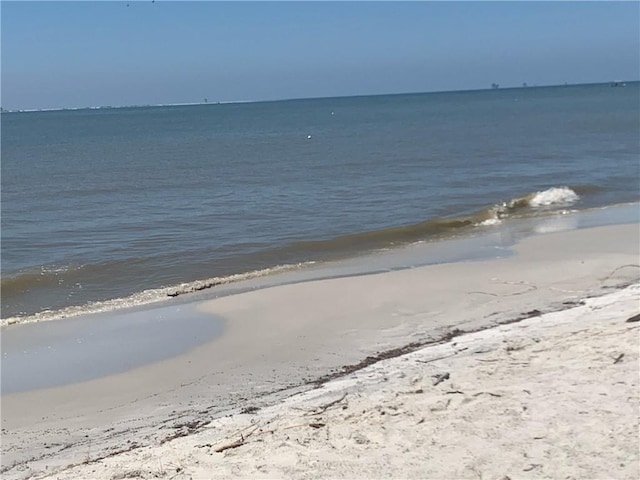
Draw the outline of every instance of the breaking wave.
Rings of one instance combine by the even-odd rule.
[[[483,225],[490,225],[499,223],[504,218],[531,215],[552,211],[558,207],[567,207],[576,203],[580,198],[578,194],[572,189],[566,186],[554,187],[548,189],[528,194],[524,196],[515,198],[501,204],[495,206],[479,214],[488,217],[479,223]]]

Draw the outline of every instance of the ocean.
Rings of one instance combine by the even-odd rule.
[[[3,324],[33,322],[152,303],[233,282],[415,243],[472,235],[508,222],[637,202],[640,198],[640,93],[638,81],[616,88],[606,84],[292,100],[268,102],[108,108],[2,113],[1,150],[1,315]]]

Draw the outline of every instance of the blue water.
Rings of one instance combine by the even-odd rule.
[[[264,274],[306,262],[329,260],[418,241],[473,234],[474,230],[509,220],[639,201],[640,195],[640,92],[638,82],[619,88],[597,85],[300,100],[273,102],[11,113],[2,114],[2,319],[11,322],[58,317],[148,302],[236,278]]]

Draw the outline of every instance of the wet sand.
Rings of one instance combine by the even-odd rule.
[[[2,393],[6,394],[66,385],[124,372],[134,368],[178,355],[209,341],[223,332],[223,321],[204,314],[200,314],[188,306],[164,307],[117,314],[102,314],[22,325],[5,329],[2,336]]]

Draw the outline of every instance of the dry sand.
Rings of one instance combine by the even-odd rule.
[[[207,302],[200,307],[227,319],[226,335],[182,356],[117,375],[80,384],[3,396],[3,478],[235,478],[639,478],[638,439],[638,325],[626,320],[640,311],[640,287],[628,285],[639,281],[638,225],[623,225],[530,237],[517,245],[515,257],[432,266],[375,275],[310,282],[250,292]],[[314,388],[313,381],[376,353],[409,345],[425,347],[408,354],[379,362]],[[428,346],[455,333],[448,342]]]

